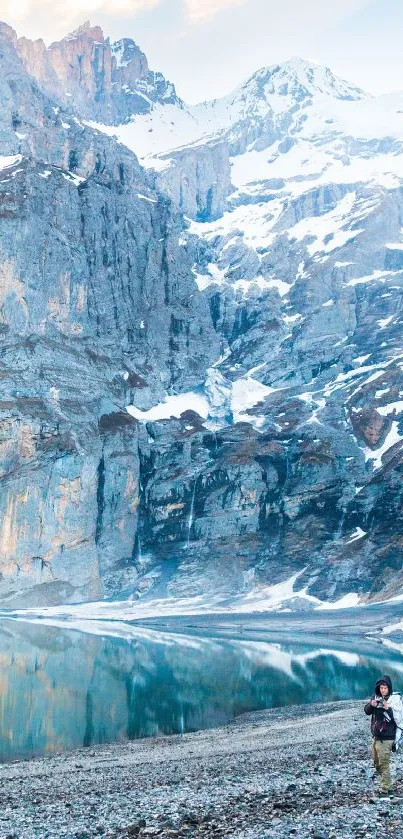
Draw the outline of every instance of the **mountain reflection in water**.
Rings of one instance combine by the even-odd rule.
[[[0,759],[4,761],[99,743],[189,731],[225,724],[241,712],[292,704],[367,697],[380,671],[388,671],[398,684],[403,680],[402,658],[380,648],[373,655],[314,648],[311,644],[237,640],[180,635],[135,628],[129,638],[101,636],[33,623],[2,621],[0,625]]]

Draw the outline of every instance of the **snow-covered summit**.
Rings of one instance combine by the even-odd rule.
[[[297,57],[283,63],[261,68],[231,93],[225,97],[196,105],[191,111],[191,115],[199,124],[203,135],[226,133],[232,146],[232,152],[237,154],[256,140],[261,148],[288,134],[299,134],[307,128],[306,124],[309,120],[309,132],[317,131],[317,127],[311,128],[312,115],[323,117],[323,123],[320,128],[325,134],[334,131],[334,125],[345,112],[350,113],[355,105],[373,100],[370,95],[333,74],[328,67],[321,66]]]
[[[232,93],[220,100],[216,100],[210,104],[213,108],[221,110],[220,105],[230,109],[238,108],[240,116],[259,108],[261,113],[270,108],[274,112],[283,111],[297,104],[301,104],[306,100],[318,96],[324,96],[347,101],[356,101],[368,98],[368,94],[333,74],[329,68],[309,62],[297,56],[283,63],[261,68],[252,75],[247,81],[243,83]],[[207,108],[210,103],[204,103]]]
[[[219,132],[230,128],[247,119],[264,119],[271,116],[274,120],[287,112],[292,120],[293,115],[308,107],[316,105],[328,111],[330,117],[335,103],[340,102],[351,106],[351,103],[371,99],[370,95],[333,74],[329,68],[295,57],[283,63],[261,68],[224,98],[201,103],[192,109],[192,114],[203,127],[205,133]]]
[[[294,57],[289,60],[280,64],[264,67],[257,71],[242,85],[241,89],[253,88],[257,84],[259,91],[264,90],[265,94],[293,95],[297,96],[303,91],[310,95],[319,93],[341,99],[354,100],[364,99],[368,96],[364,91],[337,76],[327,67],[311,62],[299,57]]]

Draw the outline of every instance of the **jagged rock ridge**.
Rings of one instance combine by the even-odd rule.
[[[85,24],[59,42],[54,42],[47,48],[42,40],[32,41],[26,38],[16,39],[16,48],[30,74],[35,77],[44,90],[66,107],[73,108],[80,116],[115,123],[123,122],[134,113],[147,113],[155,102],[180,104],[173,85],[165,80],[163,76],[150,70],[146,57],[132,39],[126,38],[111,44],[99,26],[92,27],[87,21]]]

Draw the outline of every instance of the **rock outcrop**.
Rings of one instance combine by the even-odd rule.
[[[231,173],[228,146],[226,141],[208,143],[168,153],[166,157],[170,164],[156,175],[156,187],[162,192],[170,197],[185,215],[202,222],[211,221],[220,217],[225,209],[228,195],[231,190]],[[160,161],[165,161],[162,155]]]
[[[38,82],[43,90],[67,108],[72,108],[83,117],[108,123],[123,122],[136,113],[148,112],[154,102],[175,103],[179,102],[173,85],[165,80],[163,76],[150,70],[146,57],[132,39],[126,38],[111,44],[99,27],[86,23],[59,42],[54,42],[48,48],[42,40],[32,41],[26,38],[15,39],[15,46],[24,63],[27,70]]]

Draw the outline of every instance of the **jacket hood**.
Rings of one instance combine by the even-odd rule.
[[[378,679],[375,685],[375,693],[376,695],[380,695],[380,685],[382,684],[386,684],[388,688],[389,692],[389,695],[393,693],[393,689],[391,680],[389,676],[385,675]]]

